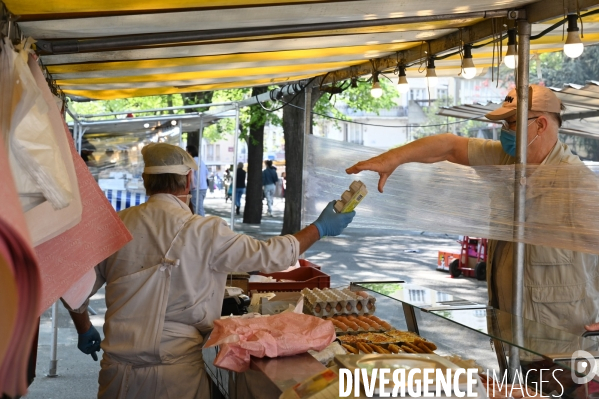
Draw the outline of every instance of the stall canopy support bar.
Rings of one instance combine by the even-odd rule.
[[[276,35],[359,28],[440,21],[449,21],[458,18],[483,18],[506,17],[507,10],[498,10],[442,15],[416,16],[401,18],[390,18],[367,20],[312,24],[220,30],[208,31],[190,31],[140,35],[120,36],[98,39],[45,41],[41,40],[36,43],[37,48],[44,54],[64,54],[103,51],[113,51],[148,46],[196,42]]]
[[[512,324],[515,343],[520,346],[524,344],[522,319],[523,309],[523,283],[525,246],[522,240],[524,233],[526,191],[526,174],[528,134],[528,108],[530,92],[529,87],[529,73],[530,39],[531,27],[529,22],[525,20],[518,20],[518,59],[517,94],[518,98],[517,109],[517,143],[515,179],[514,214],[514,244],[513,259],[512,312],[514,319]],[[517,346],[510,346],[509,364],[510,376],[513,379],[520,366],[519,357],[519,351]]]

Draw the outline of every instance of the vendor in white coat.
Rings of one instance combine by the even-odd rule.
[[[103,352],[99,382],[98,398],[207,398],[209,390],[201,353],[203,338],[200,332],[209,330],[220,316],[227,274],[231,272],[260,270],[269,273],[283,270],[296,263],[299,255],[322,237],[339,235],[352,220],[355,213],[335,214],[332,201],[313,224],[293,235],[274,237],[265,242],[231,231],[221,218],[193,215],[188,207],[191,173],[198,168],[192,157],[179,147],[161,143],[147,145],[142,150],[145,166],[143,177],[146,190],[150,197],[146,203],[120,212],[119,216],[132,234],[133,240],[96,267],[96,283],[91,296],[106,282],[106,310],[104,329],[105,338],[101,345]],[[90,322],[86,304],[70,313],[79,334],[79,349],[95,358],[100,348],[100,336]]]

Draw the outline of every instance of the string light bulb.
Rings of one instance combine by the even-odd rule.
[[[581,40],[579,33],[579,29],[577,25],[578,14],[568,14],[567,17],[568,20],[567,37],[563,50],[566,56],[573,58],[577,58],[582,54],[584,50],[584,46]]]
[[[372,76],[372,81],[371,96],[374,98],[379,98],[382,96],[383,92],[378,77],[378,73],[374,72]]]
[[[516,67],[517,59],[517,55],[515,46],[516,46],[516,29],[508,29],[508,45],[505,57],[504,58],[504,63],[508,68],[513,69]]]
[[[436,74],[436,69],[434,63],[434,57],[429,57],[427,65],[427,70],[426,75],[427,83],[429,87],[435,87],[438,83],[438,78]]]
[[[399,92],[403,94],[407,93],[409,89],[409,84],[407,80],[405,68],[405,66],[400,66],[398,67],[399,71],[398,88]]]
[[[464,56],[462,62],[462,76],[466,79],[473,79],[476,75],[476,68],[473,62],[472,51],[472,45],[466,44],[464,47]]]

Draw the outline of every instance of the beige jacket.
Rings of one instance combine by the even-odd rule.
[[[101,364],[99,398],[156,398],[171,397],[200,398],[207,397],[207,384],[201,355],[202,337],[200,332],[211,328],[214,320],[220,317],[227,274],[232,271],[258,271],[273,272],[283,270],[296,262],[299,254],[299,242],[292,236],[275,237],[265,242],[232,232],[221,218],[192,215],[190,209],[173,195],[158,194],[150,197],[147,203],[124,210],[118,214],[133,236],[131,242],[96,267],[97,280],[92,295],[105,283],[107,312],[104,327],[105,338],[102,342],[103,358]]]
[[[539,245],[525,245],[525,252],[523,317],[579,335],[584,332],[584,325],[599,321],[599,267],[598,256],[585,253]],[[511,314],[512,297],[513,243],[507,242],[490,241],[487,268],[487,275],[490,305]],[[571,218],[572,213],[562,205],[548,202],[541,196],[535,196],[534,192],[527,192],[526,212],[528,224],[538,218],[551,221],[556,225],[576,225],[576,221]],[[478,139],[470,139],[468,146],[469,161],[472,166],[483,165],[506,165],[515,163],[515,159],[506,154],[498,141]],[[579,158],[571,153],[566,145],[558,141],[555,147],[543,162],[542,165],[583,165]],[[552,184],[558,184],[568,192],[574,189],[568,186],[567,179],[556,176]],[[543,332],[538,330],[538,339],[543,340]]]

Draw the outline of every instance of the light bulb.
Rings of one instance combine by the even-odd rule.
[[[475,67],[464,67],[463,70],[462,76],[466,79],[471,79],[475,77],[477,73],[477,71]]]
[[[517,53],[515,48],[516,44],[516,33],[515,29],[508,29],[508,38],[507,49],[506,54],[504,58],[504,63],[508,68],[513,69],[516,67],[517,61]]]
[[[577,14],[567,14],[568,21],[567,38],[563,50],[566,56],[573,58],[577,58],[582,54],[584,50],[584,46],[580,38],[579,31],[577,24]]]
[[[473,62],[473,59],[471,51],[472,45],[464,45],[464,55],[462,63],[462,76],[466,79],[472,79],[476,74],[476,68]]]
[[[173,120],[171,122],[172,127],[173,126],[177,125],[177,121]]]
[[[404,94],[408,92],[409,90],[409,84],[405,76],[400,76],[399,78],[398,85],[398,89],[400,93]]]
[[[408,83],[405,71],[405,67],[403,66],[399,66],[399,74],[398,85],[398,89],[401,94],[404,94],[408,92],[409,88],[409,83]]]
[[[438,78],[436,75],[435,68],[427,68],[426,78],[428,87],[433,87],[437,86],[438,82]]]
[[[504,63],[507,67],[511,69],[515,69],[517,62],[517,56],[515,53],[515,46],[508,46],[508,49],[505,57],[504,58]],[[510,49],[511,51],[513,53],[510,53]]]
[[[371,96],[374,98],[379,98],[382,96],[383,92],[379,82],[378,81],[374,81],[372,87],[371,92]]]
[[[147,128],[146,129],[150,127],[150,124],[149,123],[145,123],[143,126],[145,127],[143,128]]]
[[[434,63],[434,57],[430,57],[428,61],[427,68],[426,76],[427,84],[429,87],[433,87],[437,85],[438,81],[438,79],[436,75],[436,71]]]
[[[566,43],[563,50],[566,56],[570,57],[571,58],[576,58],[580,56],[583,52],[584,51],[584,47],[583,43]],[[571,33],[568,33],[568,37],[569,37]]]

